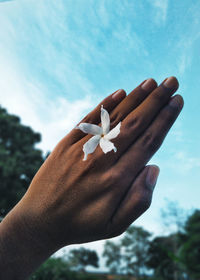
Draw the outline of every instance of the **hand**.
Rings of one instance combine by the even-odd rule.
[[[110,114],[111,122],[111,129],[122,121],[120,134],[113,142],[117,148],[117,152],[103,153],[99,146],[94,153],[89,155],[87,161],[83,161],[82,145],[92,137],[74,128],[64,139],[62,139],[36,174],[24,198],[22,204],[26,214],[25,218],[30,227],[43,233],[57,249],[69,244],[87,242],[112,237],[120,234],[139,216],[150,206],[153,188],[146,181],[148,168],[157,173],[157,167],[145,167],[146,164],[159,147],[183,106],[183,99],[178,95],[171,99],[172,94],[178,89],[178,81],[172,77],[169,81],[169,85],[161,84],[158,88],[155,81],[151,79],[148,83],[146,90],[139,86],[127,96],[123,90],[119,91],[118,98],[114,99],[111,95],[105,99],[80,122],[99,124],[100,120],[100,109],[101,103]],[[170,100],[172,105],[168,104]],[[157,174],[152,175],[155,178]]]
[[[171,97],[178,87],[178,81],[173,76],[158,87],[155,81],[150,79],[144,86],[144,82],[140,85],[127,96],[122,89],[114,99],[111,94],[105,99],[90,113],[80,122],[100,124],[100,110],[101,104],[109,112],[111,120],[111,129],[122,121],[120,134],[112,141],[117,148],[117,153],[111,152],[104,154],[98,145],[94,153],[89,155],[87,160],[83,162],[83,144],[92,137],[79,130],[74,129],[65,137],[61,140],[36,174],[27,192],[20,203],[21,215],[30,231],[33,235],[38,236],[38,242],[46,242],[56,250],[66,245],[91,241],[113,237],[120,234],[150,206],[153,188],[158,174],[158,168],[154,166],[145,166],[153,154],[158,150],[168,131],[176,119],[183,106],[183,100],[181,96]]]

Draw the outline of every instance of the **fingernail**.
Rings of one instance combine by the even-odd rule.
[[[147,175],[146,179],[146,183],[148,187],[149,187],[153,190],[156,184],[158,176],[160,171],[159,167],[155,165],[150,165],[152,166],[149,166]]]
[[[175,77],[170,77],[168,78],[164,81],[163,85],[168,88],[176,88],[178,86],[177,81]]]
[[[178,97],[176,96],[175,96],[170,100],[169,105],[172,107],[177,108],[181,106],[181,104]]]
[[[122,97],[123,94],[121,93],[124,93],[124,90],[120,89],[116,91],[112,96],[113,99],[116,100],[117,100]]]
[[[149,79],[148,79],[142,84],[141,88],[146,91],[151,91],[151,88],[152,90],[154,85],[153,84],[153,79],[151,78]]]

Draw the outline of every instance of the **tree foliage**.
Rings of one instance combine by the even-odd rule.
[[[124,272],[124,274],[136,276],[138,280],[145,275],[145,265],[147,256],[147,252],[149,245],[149,239],[151,235],[148,231],[144,230],[142,227],[130,226],[127,230],[119,242],[115,243],[111,241],[107,241],[105,244],[103,256],[106,258],[106,263],[109,268],[111,272],[120,273]]]
[[[69,266],[66,261],[62,258],[57,258],[51,257],[39,267],[36,271],[30,278],[30,280],[73,280],[77,280],[78,278],[74,272],[70,270]]]
[[[40,142],[41,138],[40,134],[33,131],[30,127],[22,125],[19,117],[9,114],[5,109],[0,106],[0,216],[4,216],[13,208],[15,204],[19,201],[26,191],[34,175],[44,161],[41,150],[35,148],[36,143]]]
[[[184,263],[187,272],[191,279],[200,279],[200,210],[196,210],[188,219],[185,225],[185,235],[183,239],[184,241],[180,249],[180,256],[182,263]]]
[[[99,266],[98,261],[99,263],[99,259],[97,254],[96,251],[84,248],[85,247],[82,247],[78,249],[74,249],[69,252],[68,261],[69,265],[74,268],[78,271],[85,271],[86,267],[89,265],[97,268]]]
[[[147,253],[147,259],[148,259],[146,263],[147,267],[154,270],[154,275],[160,279],[173,280],[177,277],[182,276],[183,272],[179,269],[178,263],[179,259],[175,254],[174,249],[174,242],[176,242],[177,238],[174,238],[174,234],[164,237],[157,237],[152,240],[150,244],[149,249]]]
[[[29,279],[32,280],[107,280],[107,278],[105,275],[101,275],[79,271],[75,271],[74,267],[68,261],[68,260],[63,257],[55,258],[57,257],[51,257],[43,263],[31,276]]]
[[[154,275],[160,279],[173,280],[183,280],[181,279],[200,280],[200,234],[199,236],[200,228],[200,211],[196,210],[195,212],[188,217],[183,227],[182,232],[178,232],[164,237],[157,237],[153,240],[151,242],[148,253],[148,257],[147,266],[154,270]]]
[[[187,216],[187,212],[185,209],[181,208],[177,201],[170,200],[166,200],[166,206],[161,209],[161,216],[163,224],[165,228],[165,231],[171,233],[182,232],[184,228],[184,225],[186,221]]]
[[[103,256],[104,256],[106,260],[106,264],[108,268],[109,267],[111,273],[121,273],[121,266],[122,262],[121,253],[121,244],[119,243],[115,243],[109,240],[105,242]]]
[[[138,280],[146,274],[146,265],[147,253],[149,246],[150,242],[149,239],[151,235],[148,231],[145,230],[141,227],[132,226],[130,227],[129,227],[121,241],[121,245],[124,247],[124,251],[122,257],[124,263],[123,270],[126,274],[135,276]]]
[[[110,270],[118,273],[123,271],[127,275],[131,275],[136,276],[137,279],[168,280],[200,280],[200,210],[197,210],[185,219],[184,225],[180,220],[180,224],[177,220],[180,215],[176,215],[182,210],[171,211],[175,208],[170,207],[170,220],[176,222],[177,231],[175,232],[173,227],[172,233],[165,236],[161,236],[151,239],[151,234],[140,227],[130,226],[121,239],[116,242],[108,241],[105,244],[104,253],[104,257],[106,257],[106,263]],[[167,215],[165,215],[165,219],[167,219]],[[153,273],[151,278],[151,273]]]

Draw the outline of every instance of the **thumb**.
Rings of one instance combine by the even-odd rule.
[[[139,174],[134,181],[130,187],[124,198],[121,202],[114,214],[111,221],[112,227],[115,233],[114,236],[118,235],[124,232],[131,223],[133,222],[142,214],[148,209],[151,204],[152,196],[154,188],[156,184],[159,173],[160,170],[158,166],[154,165],[149,165],[144,168]]]

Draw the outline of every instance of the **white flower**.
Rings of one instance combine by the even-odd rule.
[[[101,127],[97,125],[88,123],[82,123],[78,126],[76,126],[76,128],[81,130],[85,133],[95,135],[89,139],[83,146],[84,157],[83,160],[84,162],[87,158],[87,155],[94,152],[96,148],[99,144],[104,153],[106,153],[112,150],[117,151],[117,149],[114,145],[110,140],[116,138],[120,132],[121,121],[111,130],[110,129],[110,120],[109,113],[104,109],[102,104],[101,109],[101,121],[102,127]]]

